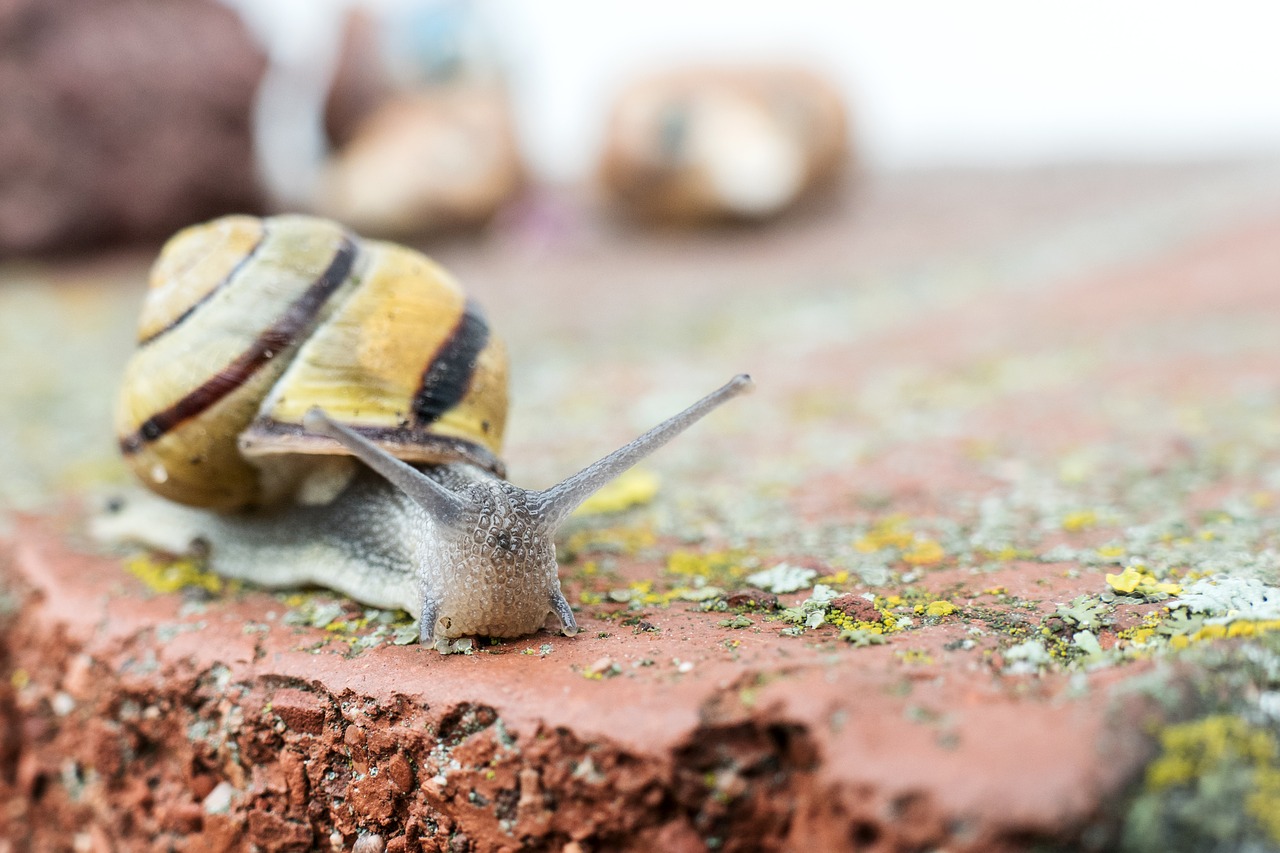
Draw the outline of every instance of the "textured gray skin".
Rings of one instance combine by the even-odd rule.
[[[430,477],[461,497],[468,510],[454,524],[442,524],[420,509],[411,522],[422,527],[411,539],[417,546],[415,561],[421,594],[420,629],[423,643],[475,634],[496,637],[512,637],[531,634],[550,621],[567,635],[575,634],[578,628],[560,587],[553,528],[539,521],[539,507],[530,499],[536,496],[470,464],[453,464],[427,469]]]
[[[136,542],[180,553],[204,552],[214,573],[271,588],[291,588],[314,585],[332,589],[372,606],[403,609],[419,616],[421,641],[438,645],[450,639],[470,635],[513,637],[535,632],[549,621],[570,635],[576,631],[572,613],[561,592],[552,533],[534,522],[525,492],[472,465],[458,464],[428,468],[427,475],[464,498],[477,511],[458,526],[441,524],[402,491],[365,467],[332,503],[226,515],[180,506],[143,492],[115,502],[111,510],[95,520],[94,533],[103,540]]]

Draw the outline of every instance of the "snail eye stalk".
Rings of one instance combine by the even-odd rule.
[[[553,531],[585,500],[605,485],[665,444],[724,403],[754,388],[754,384],[749,375],[740,374],[687,409],[660,424],[629,443],[551,488],[530,495],[530,503],[541,507],[538,516]]]
[[[396,458],[354,431],[332,420],[320,408],[311,408],[304,417],[303,424],[309,432],[329,437],[341,443],[355,456],[404,492],[430,513],[437,521],[447,524],[459,522],[466,517],[468,506],[458,496],[410,465]]]

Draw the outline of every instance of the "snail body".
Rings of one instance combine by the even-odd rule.
[[[178,234],[160,254],[140,326],[140,347],[126,371],[117,421],[122,451],[142,483],[156,493],[119,501],[95,523],[100,538],[143,542],[176,553],[203,551],[213,571],[268,587],[324,586],[374,606],[402,608],[418,616],[420,639],[442,649],[454,638],[474,635],[520,637],[549,624],[571,636],[578,628],[559,584],[554,537],[559,526],[588,496],[722,403],[752,386],[744,375],[549,490],[526,490],[507,482],[498,456],[506,412],[506,358],[480,313],[444,271],[423,256],[402,247],[362,241],[332,223],[307,217],[229,217]],[[195,359],[184,359],[176,342],[185,333],[210,340],[191,344]]]

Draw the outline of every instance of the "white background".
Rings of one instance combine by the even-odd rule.
[[[525,150],[544,178],[570,180],[589,173],[610,96],[631,73],[680,61],[751,57],[804,59],[829,72],[847,92],[864,161],[875,169],[977,164],[1023,165],[1050,162],[1147,158],[1198,159],[1280,153],[1280,4],[1258,0],[1166,0],[786,0],[646,0],[639,2],[588,0],[484,0],[479,4],[497,30],[510,62]]]

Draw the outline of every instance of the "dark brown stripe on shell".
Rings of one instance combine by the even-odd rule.
[[[489,327],[478,304],[468,300],[464,311],[450,336],[441,346],[424,372],[422,382],[413,399],[412,410],[418,424],[429,424],[440,418],[444,413],[457,406],[466,395],[475,372],[479,355],[489,342]]]
[[[246,267],[266,241],[268,234],[266,221],[264,221],[259,239],[252,249],[241,258],[222,280],[167,325],[144,338],[139,339],[138,346],[141,347],[149,344],[185,322],[197,309],[230,283]]]
[[[308,327],[324,303],[348,276],[355,260],[356,246],[349,237],[343,236],[342,242],[328,268],[301,296],[290,305],[279,319],[259,336],[245,352],[203,384],[169,407],[145,420],[136,432],[120,439],[121,451],[127,455],[138,451],[147,443],[158,439],[185,421],[200,414],[240,387],[275,356],[290,345],[301,331]]]
[[[422,456],[436,456],[442,460],[467,462],[488,470],[500,477],[505,477],[506,471],[504,463],[487,447],[463,438],[434,434],[410,427],[403,428],[364,426],[345,424],[351,429],[400,458],[413,464],[441,464],[413,458],[416,453]],[[337,442],[308,432],[299,424],[285,423],[264,417],[255,420],[246,433],[252,440],[241,439],[241,450],[247,456],[256,456],[252,446],[267,439],[278,446],[280,452],[294,452],[288,446],[296,443],[299,453],[308,444],[327,442],[342,453],[346,453]],[[401,455],[393,449],[398,446],[412,448],[413,454]]]

